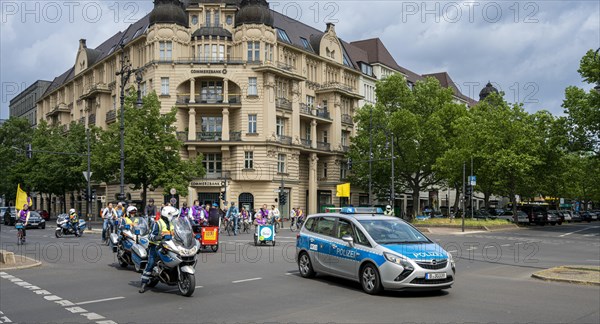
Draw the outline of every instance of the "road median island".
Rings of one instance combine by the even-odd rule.
[[[533,278],[549,281],[565,282],[569,283],[600,286],[600,266],[578,265],[566,265],[564,266],[556,267],[536,272],[532,274]]]
[[[4,271],[5,270],[9,270],[24,269],[39,266],[41,265],[41,262],[35,260],[21,255],[16,255],[12,252],[4,250],[0,250],[0,270]]]
[[[517,229],[520,228],[516,225],[503,220],[481,220],[465,219],[465,230],[472,231],[493,231]],[[427,229],[430,233],[437,229],[458,230],[462,229],[462,219],[450,219],[444,218],[442,219],[429,219],[422,221],[415,221],[411,224],[420,229]]]

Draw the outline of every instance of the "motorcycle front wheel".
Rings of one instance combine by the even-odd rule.
[[[62,229],[57,229],[55,232],[56,239],[57,238],[61,238],[63,234],[63,233]]]
[[[193,293],[195,289],[195,275],[183,272],[182,271],[181,276],[181,277],[178,283],[178,287],[181,294],[186,297],[190,297]]]

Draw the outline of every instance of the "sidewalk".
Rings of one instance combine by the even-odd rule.
[[[600,266],[578,265],[566,265],[536,272],[532,274],[532,277],[543,280],[550,281],[554,281],[588,285],[593,285],[600,286]]]
[[[25,269],[33,267],[40,266],[42,263],[33,259],[20,255],[14,253],[14,259],[11,257],[6,258],[6,254],[13,253],[4,250],[0,250],[0,251],[4,256],[0,262],[0,271],[10,270]],[[10,259],[10,262],[4,264],[4,261],[8,261],[5,259]]]

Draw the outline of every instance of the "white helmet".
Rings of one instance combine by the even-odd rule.
[[[161,214],[162,215],[160,216],[165,217],[170,221],[171,221],[173,217],[177,217],[179,213],[179,211],[177,208],[170,206],[166,206],[162,209]]]
[[[76,210],[72,208],[69,210],[69,215],[73,215],[76,214]]]
[[[137,212],[137,208],[134,206],[129,206],[126,211],[128,215],[132,212],[138,213]]]
[[[389,205],[387,205],[386,208],[387,210],[391,210],[391,206]]]

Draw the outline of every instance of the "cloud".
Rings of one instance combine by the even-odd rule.
[[[588,88],[577,73],[580,59],[588,49],[600,47],[600,3],[595,1],[341,1],[270,1],[271,7],[320,30],[325,30],[325,22],[335,22],[338,35],[346,41],[380,37],[400,65],[420,74],[446,71],[466,94],[477,99],[479,90],[490,79],[505,92],[507,100],[525,102],[526,110],[533,111],[545,108],[555,114],[563,114],[560,107],[566,86],[573,85]],[[3,1],[1,5],[0,56],[0,81],[3,86],[0,118],[8,118],[8,102],[4,84],[16,84],[21,90],[38,79],[51,80],[71,67],[74,62],[79,38],[86,38],[89,47],[94,47],[147,13],[152,9],[152,1]],[[467,93],[471,82],[480,83],[473,93]]]

